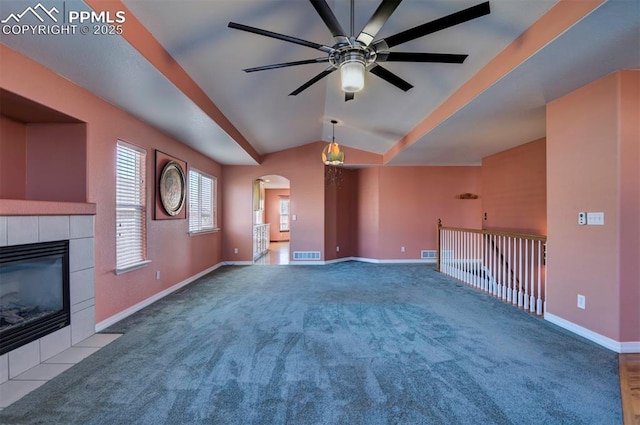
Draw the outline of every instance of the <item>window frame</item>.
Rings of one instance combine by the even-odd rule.
[[[215,232],[219,231],[217,216],[217,177],[197,169],[190,167],[188,171],[188,230],[190,235],[195,235]],[[202,205],[204,193],[202,192],[203,187],[202,183],[205,178],[211,181],[211,192],[210,196],[211,200],[210,208],[211,212],[211,225],[202,225],[203,210]],[[197,196],[193,193],[194,187],[194,183],[192,179],[194,175],[198,177],[197,188],[198,191]],[[198,223],[193,223],[194,218],[198,216]],[[195,208],[199,211],[194,211]]]
[[[290,232],[290,196],[280,196],[279,203],[279,232]],[[286,217],[286,230],[283,230],[283,217]],[[283,213],[283,206],[285,203],[286,200],[286,213]]]
[[[116,177],[115,222],[116,268],[114,272],[118,275],[144,267],[151,262],[147,257],[147,192],[146,188],[147,158],[147,149],[119,140],[116,144],[116,165],[115,173]],[[125,152],[135,160],[133,175],[122,175],[127,159],[120,156]],[[137,223],[130,229],[124,229],[133,233],[122,237],[121,227],[131,220]],[[127,191],[126,183],[135,185],[133,191]],[[131,261],[122,261],[129,257],[133,257]]]

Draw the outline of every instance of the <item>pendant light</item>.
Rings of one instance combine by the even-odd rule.
[[[344,152],[341,152],[338,144],[335,140],[335,124],[337,124],[337,120],[331,120],[332,126],[332,141],[326,145],[322,152],[322,160],[325,165],[336,166],[344,164]]]

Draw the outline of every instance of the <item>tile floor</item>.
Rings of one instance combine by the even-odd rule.
[[[90,337],[69,348],[55,356],[15,377],[10,380],[0,384],[0,410],[10,405],[24,396],[92,354],[121,336],[121,334],[95,334]]]
[[[254,262],[254,264],[259,265],[285,265],[289,264],[289,257],[290,253],[289,246],[289,241],[283,242],[270,242],[268,252]]]

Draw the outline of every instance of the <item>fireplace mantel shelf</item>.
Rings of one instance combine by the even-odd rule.
[[[0,216],[23,216],[46,215],[96,215],[96,204],[92,203],[68,202],[40,201],[6,199],[0,199]]]

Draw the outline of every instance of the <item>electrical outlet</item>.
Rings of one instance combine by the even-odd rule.
[[[404,253],[406,250],[404,246],[401,246],[401,250],[400,251]]]
[[[340,251],[340,247],[338,245],[336,248],[336,252],[339,252]]]
[[[233,254],[238,254],[239,251],[238,248],[234,248],[233,252],[235,253]]]
[[[156,271],[155,274],[155,278],[156,280],[160,280],[160,271]]]
[[[578,294],[577,297],[577,307],[581,309],[586,309],[586,299],[584,295]]]

